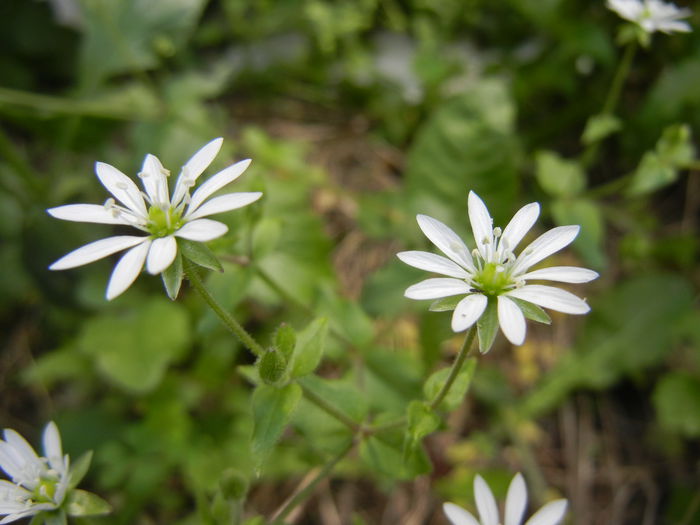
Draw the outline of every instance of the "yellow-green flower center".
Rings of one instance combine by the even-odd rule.
[[[146,227],[153,237],[166,237],[173,234],[184,225],[184,220],[182,220],[182,210],[175,209],[171,206],[166,209],[156,206],[150,206],[148,213],[148,222]]]
[[[54,499],[56,492],[58,480],[49,478],[41,478],[40,482],[35,488],[32,494],[32,500],[36,503],[56,503]]]
[[[502,264],[490,262],[485,264],[481,270],[476,274],[472,280],[473,286],[486,295],[495,296],[499,295],[513,288],[514,284],[511,278],[510,274]]]

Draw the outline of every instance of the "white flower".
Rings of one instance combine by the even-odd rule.
[[[468,200],[469,217],[477,247],[471,254],[462,240],[448,226],[433,218],[419,214],[416,219],[422,231],[447,257],[420,251],[408,251],[397,254],[403,262],[417,268],[447,276],[439,278],[431,278],[409,287],[405,292],[406,297],[417,300],[436,299],[464,295],[454,308],[451,325],[454,332],[464,331],[478,321],[489,305],[497,309],[498,323],[511,344],[520,345],[525,341],[526,324],[521,301],[570,314],[586,314],[590,309],[586,302],[572,294],[558,288],[536,284],[525,284],[529,280],[544,280],[571,283],[585,283],[599,276],[592,270],[577,267],[561,266],[528,271],[534,265],[571,243],[581,229],[577,225],[556,227],[545,233],[531,243],[516,257],[513,251],[533,225],[539,214],[539,203],[531,203],[520,209],[502,232],[500,228],[493,228],[492,219],[484,203],[474,192],[470,192]]]
[[[506,498],[504,522],[500,521],[498,507],[492,492],[481,476],[477,475],[474,482],[474,496],[479,515],[480,521],[475,518],[471,513],[452,503],[445,503],[443,507],[444,511],[452,525],[508,525],[521,525],[527,504],[527,489],[522,475],[518,472],[511,481]],[[524,525],[557,525],[564,517],[567,506],[567,499],[560,499],[548,503],[527,521]]]
[[[607,7],[615,12],[621,17],[637,24],[648,33],[659,31],[666,33],[676,32],[690,32],[691,28],[688,23],[679,19],[690,17],[692,13],[689,9],[679,8],[674,3],[667,3],[660,0],[607,0]]]
[[[0,515],[5,515],[0,524],[8,523],[24,517],[31,516],[43,511],[51,511],[60,507],[65,497],[69,480],[69,457],[63,455],[60,436],[55,424],[51,421],[45,428],[43,435],[43,443],[44,457],[39,457],[34,450],[21,435],[11,429],[4,429],[4,440],[0,440],[0,467],[13,481],[0,480]]]
[[[228,229],[225,224],[203,217],[243,207],[259,199],[263,193],[257,192],[231,193],[207,199],[213,194],[240,176],[250,164],[249,159],[234,164],[212,176],[190,196],[190,189],[219,152],[223,139],[217,138],[200,149],[183,166],[171,196],[168,187],[169,173],[154,155],[146,155],[140,174],[145,192],[140,191],[131,179],[108,163],[96,162],[95,169],[98,179],[112,195],[103,205],[75,204],[56,207],[47,210],[53,217],[69,221],[125,225],[134,227],[147,235],[143,236],[121,235],[95,241],[69,253],[51,265],[50,270],[63,270],[87,264],[125,249],[129,249],[115,266],[107,288],[106,297],[111,300],[126,290],[137,277],[145,263],[147,271],[152,274],[161,273],[171,265],[177,254],[177,238],[201,242],[210,241],[226,233]]]

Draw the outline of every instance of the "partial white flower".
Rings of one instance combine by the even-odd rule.
[[[4,429],[4,440],[0,440],[0,467],[12,481],[0,480],[0,515],[5,515],[0,524],[4,524],[45,511],[57,510],[64,501],[69,481],[69,456],[63,456],[60,435],[55,424],[51,421],[45,428],[43,435],[43,444],[44,456],[40,457],[21,435],[11,429]]]
[[[607,0],[607,7],[615,12],[621,17],[638,25],[649,34],[658,31],[666,33],[679,32],[690,32],[691,28],[689,24],[681,19],[691,16],[691,10],[678,7],[674,4],[665,2],[661,0]]]
[[[493,494],[488,485],[480,475],[476,475],[474,482],[474,495],[479,517],[479,521],[469,512],[453,503],[445,503],[442,508],[452,525],[514,525],[521,525],[527,505],[527,488],[522,475],[518,472],[511,481],[506,498],[504,521],[500,521],[498,507]],[[558,525],[565,515],[567,507],[567,499],[560,499],[548,503],[528,520],[524,525]]]
[[[120,235],[92,242],[62,257],[50,266],[50,270],[63,270],[80,266],[128,249],[115,266],[107,288],[106,297],[111,300],[125,291],[136,280],[144,265],[150,274],[159,274],[171,265],[177,254],[177,237],[193,241],[206,242],[222,236],[229,228],[224,224],[204,217],[240,208],[258,200],[263,194],[259,192],[230,193],[208,199],[213,194],[239,177],[251,163],[250,159],[241,161],[212,176],[190,195],[190,189],[219,152],[224,139],[216,138],[200,149],[183,166],[171,196],[168,187],[169,170],[164,169],[158,158],[148,154],[139,173],[145,192],[140,191],[134,182],[119,170],[108,164],[97,162],[95,168],[98,179],[112,195],[103,205],[85,204],[64,205],[46,210],[55,218],[72,221],[132,226],[147,235],[143,236]]]
[[[555,287],[526,283],[530,280],[542,280],[569,283],[585,283],[598,277],[597,273],[588,269],[567,266],[551,267],[530,271],[531,267],[570,244],[578,234],[580,227],[576,225],[555,227],[537,238],[516,256],[513,252],[539,217],[539,203],[530,203],[519,210],[503,230],[493,227],[492,219],[484,203],[474,192],[470,192],[468,200],[469,216],[477,248],[471,253],[458,235],[442,222],[425,215],[417,215],[417,221],[422,231],[447,257],[420,251],[407,251],[396,254],[401,261],[414,267],[446,276],[428,279],[411,286],[405,292],[406,297],[417,300],[436,299],[465,295],[454,307],[451,326],[456,333],[466,330],[476,323],[489,306],[496,309],[499,325],[510,342],[516,345],[523,344],[526,333],[526,324],[521,301],[570,314],[586,314],[590,309],[586,302],[571,293]]]

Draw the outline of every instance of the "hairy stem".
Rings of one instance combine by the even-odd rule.
[[[183,256],[183,264],[185,273],[191,284],[228,329],[240,340],[242,344],[258,357],[264,354],[265,350],[242,326],[235,318],[220,305],[205,286],[197,272],[196,265]]]
[[[453,363],[446,381],[429,406],[432,411],[436,410],[449,392],[461,369],[465,360],[469,354],[477,332],[476,325],[473,325],[467,332],[463,344],[457,357]]]

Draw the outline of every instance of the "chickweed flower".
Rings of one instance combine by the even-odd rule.
[[[59,508],[64,500],[68,486],[69,475],[69,457],[63,455],[59,432],[55,424],[51,421],[45,428],[43,435],[43,446],[45,457],[39,457],[34,450],[21,435],[11,429],[4,429],[4,440],[0,441],[0,467],[13,481],[0,480],[0,514],[5,515],[0,524],[8,523],[27,516],[31,516],[43,511],[50,511]]]
[[[458,235],[442,222],[425,215],[417,215],[417,221],[422,231],[447,257],[420,251],[407,251],[396,254],[403,262],[417,268],[443,275],[448,277],[431,278],[411,286],[405,292],[405,296],[415,300],[440,299],[430,308],[437,311],[454,309],[451,325],[454,332],[465,331],[479,321],[479,335],[481,351],[486,352],[491,346],[499,325],[510,342],[518,346],[524,342],[526,331],[525,317],[545,322],[550,319],[539,306],[571,314],[586,314],[590,309],[586,302],[571,293],[555,287],[528,283],[531,279],[571,283],[585,283],[599,276],[592,270],[577,267],[561,266],[530,270],[530,268],[571,243],[578,234],[580,227],[576,225],[556,227],[537,238],[516,256],[514,251],[538,218],[540,209],[539,203],[530,203],[519,210],[503,230],[493,227],[492,219],[484,203],[473,191],[468,196],[468,212],[477,248],[470,252]]]
[[[689,9],[678,7],[674,4],[665,2],[661,0],[607,0],[607,7],[616,12],[619,16],[636,24],[649,34],[658,31],[666,33],[679,32],[690,32],[691,28],[689,24],[681,19],[689,17],[692,13]]]
[[[468,511],[452,503],[445,503],[442,508],[452,525],[506,525],[521,525],[527,504],[527,489],[522,475],[518,472],[510,483],[506,499],[504,521],[500,520],[498,507],[493,494],[488,485],[481,476],[477,475],[474,481],[474,496],[480,520],[478,520]],[[556,525],[560,523],[565,514],[567,506],[567,499],[560,499],[548,503],[528,520],[524,525]]]
[[[176,238],[204,243],[221,236],[229,230],[225,224],[204,217],[243,207],[257,200],[263,195],[259,192],[230,193],[208,199],[216,192],[239,177],[251,163],[249,159],[234,164],[214,175],[190,195],[190,189],[219,152],[224,139],[216,138],[200,149],[183,166],[171,195],[168,186],[169,171],[164,168],[156,156],[148,154],[139,173],[145,192],[140,191],[130,178],[108,163],[96,162],[95,169],[98,179],[112,195],[103,205],[87,204],[71,204],[48,209],[48,213],[56,218],[71,221],[122,225],[134,227],[146,235],[119,235],[92,242],[62,257],[50,266],[50,270],[63,270],[87,264],[123,250],[128,249],[115,266],[107,288],[106,297],[111,300],[121,294],[134,282],[144,265],[150,274],[158,274],[166,270],[176,258],[178,247]]]

